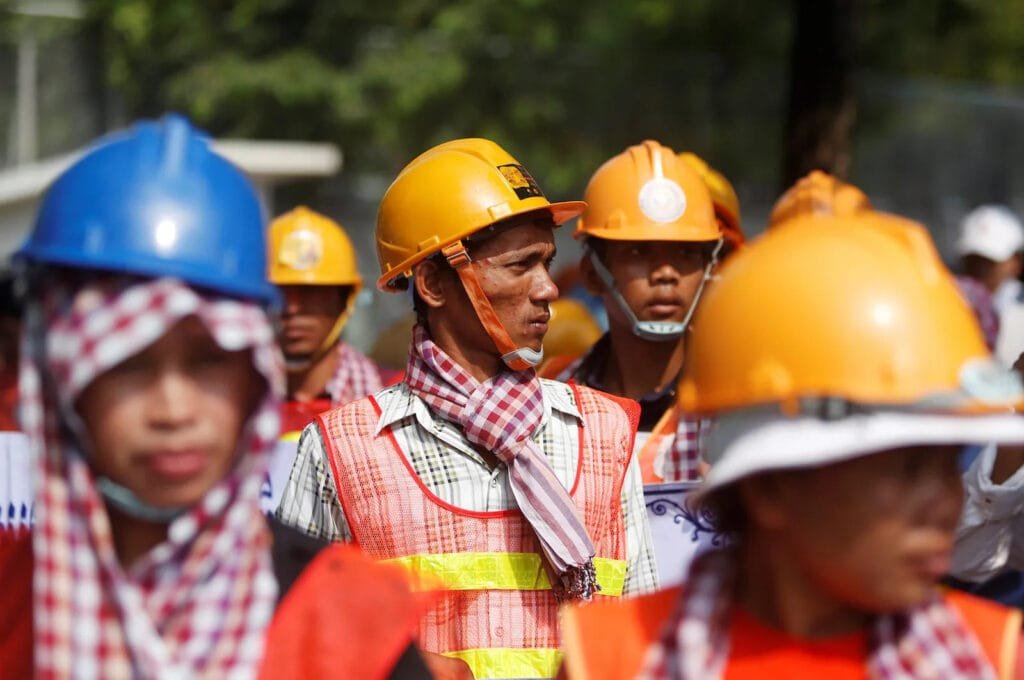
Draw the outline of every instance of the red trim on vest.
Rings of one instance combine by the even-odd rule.
[[[321,439],[324,443],[335,489],[335,491],[347,520],[351,515],[345,500],[345,495],[341,493],[340,478],[341,480],[340,458],[337,452],[333,441],[328,432],[327,426],[323,418],[328,411],[317,416],[315,421],[320,431]],[[355,545],[361,545],[357,532],[352,523],[348,522],[349,532]],[[371,403],[376,404],[370,396]]]

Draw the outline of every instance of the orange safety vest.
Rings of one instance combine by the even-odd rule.
[[[635,677],[641,668],[647,648],[659,639],[664,623],[675,610],[682,588],[677,586],[636,598],[613,603],[603,603],[591,606],[566,608],[563,623],[564,644],[566,655],[565,676],[571,680],[612,680]],[[975,634],[985,654],[1001,680],[1015,678],[1017,654],[1021,639],[1021,612],[959,591],[947,591],[944,596],[960,613],[967,627]],[[814,677],[804,669],[793,668],[792,677]]]
[[[550,586],[535,534],[518,509],[480,513],[455,507],[434,495],[417,475],[389,429],[381,436],[375,435],[381,407],[370,396],[318,416],[338,494],[355,542],[373,558],[405,565],[424,578],[426,588],[440,586],[444,596],[421,622],[419,643],[424,650],[466,660],[477,678],[554,677],[561,662],[558,604]],[[625,531],[620,499],[639,410],[635,402],[617,399],[587,388],[572,386],[586,426],[581,428],[576,482],[570,493],[596,549],[595,565],[602,591],[596,600],[621,594],[625,577]]]

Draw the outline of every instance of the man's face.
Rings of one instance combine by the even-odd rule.
[[[344,312],[350,289],[337,286],[300,285],[281,286],[285,302],[282,312],[280,336],[279,340],[284,355],[290,359],[299,359],[310,356],[319,350],[340,315]]]
[[[642,321],[673,322],[683,321],[695,297],[701,282],[709,251],[708,244],[700,242],[648,241],[604,241],[598,245],[597,254],[610,272],[621,294],[637,318]],[[597,275],[588,259],[584,259],[580,267],[589,290],[602,297],[612,325],[627,326],[631,324]]]
[[[96,471],[128,489],[145,502],[158,507],[188,507],[194,505],[230,471],[235,461],[242,427],[255,405],[255,395],[262,381],[254,371],[248,351],[228,352],[221,349],[197,319],[190,317],[178,323],[158,341],[97,377],[81,394],[76,403],[89,440],[91,460]]]
[[[551,223],[541,220],[532,220],[505,227],[489,238],[473,245],[471,249],[472,263],[481,286],[500,320],[516,346],[540,350],[550,316],[548,305],[558,297],[558,290],[550,276],[549,270],[556,251]],[[481,349],[494,350],[494,346],[475,313],[456,274],[452,273],[453,284],[446,305],[445,315],[447,322],[459,326],[459,337]]]
[[[779,525],[774,539],[780,541],[801,573],[826,597],[862,612],[881,613],[906,609],[927,600],[937,582],[948,571],[963,495],[958,464],[959,447],[922,446],[888,451],[819,468],[771,474]]]

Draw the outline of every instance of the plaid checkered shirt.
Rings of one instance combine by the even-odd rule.
[[[420,478],[432,493],[454,506],[474,511],[499,511],[516,507],[504,464],[492,469],[468,441],[457,426],[434,413],[403,382],[374,395],[382,411],[377,427],[378,433],[390,426],[397,442]],[[315,423],[305,429],[300,440],[298,454],[277,512],[280,520],[320,539],[351,542],[352,538],[329,468],[326,449],[319,429]],[[540,427],[534,432],[533,439],[547,457],[556,476],[566,488],[572,488],[576,472],[580,414],[571,389],[556,381],[542,380],[544,412]],[[630,463],[623,488],[621,503],[626,534],[627,572],[624,594],[643,593],[657,588],[657,573],[638,464],[634,458]]]

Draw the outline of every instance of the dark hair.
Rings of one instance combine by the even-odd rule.
[[[20,318],[22,313],[21,303],[16,292],[16,284],[14,275],[11,273],[0,274],[0,317],[15,318]]]

